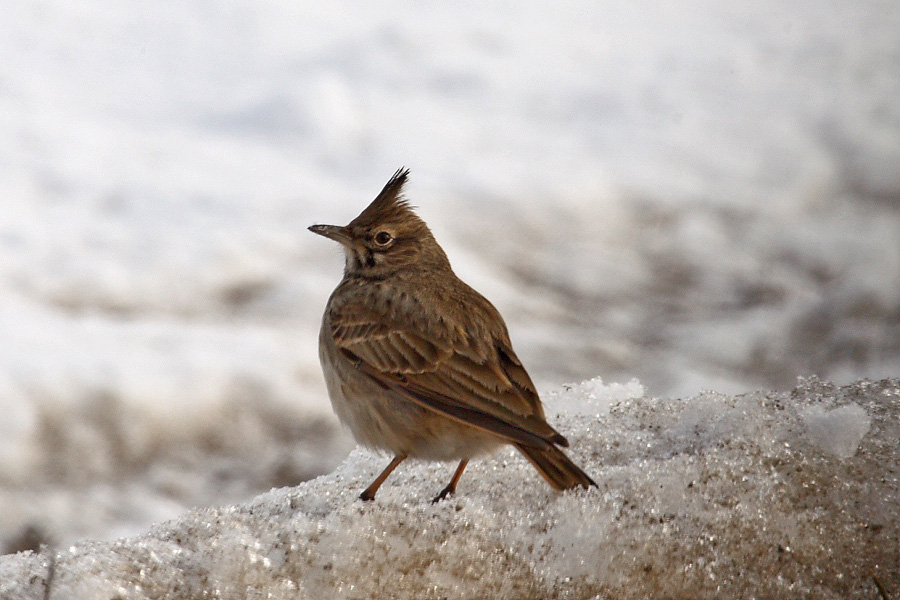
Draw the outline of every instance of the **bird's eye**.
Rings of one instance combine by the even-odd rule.
[[[393,238],[389,233],[385,231],[380,231],[382,232],[377,233],[374,239],[377,244],[382,246],[386,245],[391,242]]]

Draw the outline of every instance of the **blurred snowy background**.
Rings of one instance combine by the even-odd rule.
[[[458,273],[492,300],[506,317],[517,351],[542,389],[599,375],[609,382],[638,379],[652,395],[686,396],[707,388],[730,393],[759,388],[788,389],[799,375],[815,374],[838,382],[900,374],[900,6],[893,0],[786,1],[740,6],[711,0],[525,3],[309,3],[281,1],[46,2],[9,0],[0,26],[0,551],[136,533],[191,506],[232,502],[329,471],[352,447],[332,418],[317,363],[316,333],[327,296],[341,276],[340,250],[304,230],[312,222],[346,223],[360,211],[401,164],[412,168],[408,194],[447,251]]]

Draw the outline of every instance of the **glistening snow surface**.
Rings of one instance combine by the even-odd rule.
[[[719,0],[614,0],[460,4],[456,2],[298,2],[294,0],[190,0],[61,2],[4,0],[0,17],[0,551],[137,534],[194,506],[235,502],[330,471],[352,447],[331,415],[316,357],[316,332],[327,296],[340,278],[340,251],[305,228],[315,222],[346,224],[402,164],[413,169],[408,192],[463,278],[496,304],[508,322],[515,348],[541,389],[602,375],[606,381],[640,380],[653,395],[693,396],[700,390],[788,389],[801,374],[842,382],[899,375],[900,343],[900,4],[894,0],[772,0],[739,6]],[[831,412],[803,414],[811,431],[830,431]]]
[[[843,387],[808,379],[791,392],[729,396],[712,392],[679,401],[646,397],[638,384],[605,387],[596,380],[557,391],[551,418],[572,441],[571,455],[593,475],[599,489],[561,493],[552,491],[523,458],[507,451],[471,464],[455,497],[434,505],[429,500],[452,471],[452,465],[403,463],[370,504],[359,501],[356,496],[387,460],[357,449],[335,472],[293,488],[273,490],[244,505],[202,509],[157,526],[144,535],[111,543],[83,542],[68,548],[0,557],[0,597],[9,600],[52,598],[192,599],[197,598],[455,598],[530,599],[766,598],[877,599],[879,586],[895,595],[900,588],[900,445],[900,380],[866,381]]]

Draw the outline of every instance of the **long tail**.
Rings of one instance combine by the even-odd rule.
[[[586,488],[590,486],[596,487],[596,483],[580,468],[576,465],[560,450],[554,446],[542,449],[522,444],[515,445],[535,467],[554,489],[563,490],[569,489],[579,486]]]

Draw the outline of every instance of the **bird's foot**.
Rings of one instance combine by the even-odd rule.
[[[432,500],[432,504],[435,504],[445,499],[449,496],[452,496],[455,492],[455,488],[451,488],[450,486],[447,486],[435,497]]]

